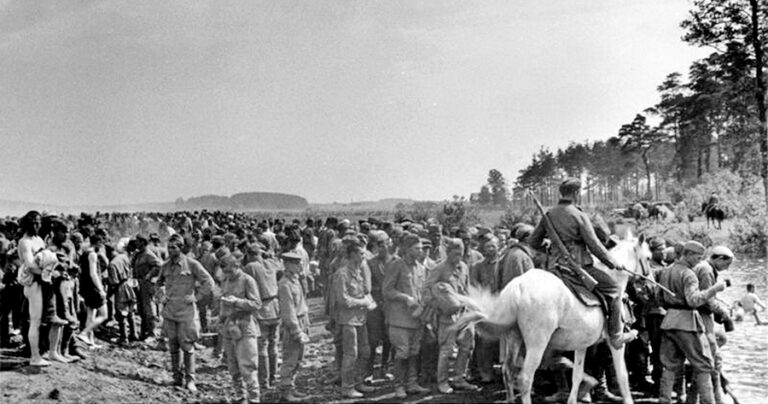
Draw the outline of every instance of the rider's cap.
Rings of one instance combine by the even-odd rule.
[[[732,259],[735,257],[733,253],[728,247],[720,245],[713,248],[711,252],[711,256],[724,256],[728,257]]]
[[[665,248],[666,246],[666,242],[663,238],[657,237],[655,237],[650,239],[649,243],[649,247],[652,251],[653,250],[660,248]]]
[[[580,190],[581,188],[581,181],[577,178],[568,178],[561,183],[559,187],[560,194],[564,196]]]
[[[705,247],[700,243],[696,241],[690,240],[692,241],[686,241],[683,247],[683,251],[695,252],[696,253],[703,254],[705,251]]]
[[[281,257],[284,261],[291,262],[299,262],[303,259],[302,258],[298,253],[292,252],[286,252],[281,255]]]

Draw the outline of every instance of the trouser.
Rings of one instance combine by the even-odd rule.
[[[115,312],[115,318],[118,324],[119,336],[121,340],[132,340],[136,339],[136,331],[134,315],[133,310],[129,311],[125,314],[119,310]]]
[[[397,369],[395,373],[395,385],[399,387],[404,387],[410,382],[417,383],[417,371],[415,367],[412,372],[409,361],[416,367],[421,344],[422,332],[422,328],[405,328],[390,325],[388,328],[389,339],[395,352],[394,357],[397,364]]]
[[[21,328],[23,313],[22,307],[23,293],[23,287],[17,284],[7,285],[4,290],[0,291],[0,346],[4,347],[8,347],[10,343],[10,334],[11,324],[15,328]]]
[[[439,353],[439,347],[437,335],[431,327],[424,330],[422,338],[419,356],[419,369],[421,377],[420,381],[424,384],[430,384],[436,382],[437,369]]]
[[[168,348],[171,354],[172,361],[171,368],[174,375],[174,380],[179,381],[183,379],[188,382],[195,380],[195,362],[194,355],[195,349],[194,345],[199,337],[199,327],[196,322],[192,319],[184,321],[178,321],[165,318],[163,322],[163,329],[168,342]],[[180,350],[184,352],[184,367],[183,372],[179,359]]]
[[[492,377],[493,373],[493,367],[496,357],[498,357],[498,352],[499,342],[494,340],[487,339],[477,335],[476,342],[477,344],[475,348],[475,356],[477,364],[476,368],[481,377],[486,378]]]
[[[387,336],[385,318],[383,310],[379,306],[376,309],[368,312],[366,325],[368,333],[369,347],[369,354],[366,372],[372,375],[376,357],[376,349],[381,343],[382,349],[381,365],[382,369],[387,369],[390,359],[391,345]]]
[[[723,394],[721,383],[720,374],[722,367],[721,357],[719,348],[714,331],[714,324],[710,318],[710,322],[705,322],[705,333],[710,349],[713,360],[713,369],[711,373],[712,387],[714,402],[717,404],[723,403]],[[692,387],[688,393],[688,401],[695,403],[698,396],[696,387]]]
[[[343,355],[344,350],[343,339],[343,327],[341,324],[334,322],[333,331],[332,338],[333,336],[334,352],[334,358],[336,370],[340,373],[342,369]]]
[[[664,368],[660,382],[659,403],[670,403],[676,375],[682,370],[686,358],[690,362],[693,370],[693,377],[701,404],[714,404],[714,396],[712,386],[711,375],[714,370],[714,363],[710,346],[706,334],[679,330],[663,330],[660,348],[661,361]]]
[[[349,389],[362,382],[365,372],[369,356],[369,351],[368,334],[366,325],[348,325],[346,324],[341,326],[343,352],[341,369],[342,383],[342,388]]]
[[[295,379],[301,366],[304,356],[304,345],[293,335],[284,330],[282,343],[283,355],[283,362],[280,371],[281,380],[280,381],[280,387],[283,389],[295,389]],[[298,316],[299,326],[300,330],[308,335],[309,321],[307,315]]]
[[[648,314],[646,317],[646,329],[649,335],[651,349],[650,360],[652,368],[651,376],[654,383],[658,388],[663,368],[660,358],[660,350],[662,330],[660,328],[664,315],[660,314]]]
[[[475,341],[475,333],[473,327],[468,327],[460,331],[450,327],[450,324],[440,324],[438,332],[439,352],[437,374],[437,384],[448,382],[450,376],[449,372],[450,360],[453,353],[454,347],[458,346],[458,355],[454,367],[454,376],[453,381],[456,382],[465,378],[468,364],[473,352]]]
[[[243,335],[238,341],[231,338],[223,338],[223,347],[226,354],[227,364],[230,373],[232,377],[234,387],[241,396],[251,400],[258,400],[260,397],[260,392],[258,371],[259,367],[258,342],[256,335]]]
[[[211,304],[209,300],[204,300],[197,302],[197,306],[199,314],[200,328],[201,332],[205,333],[209,332],[209,323],[208,314],[209,316],[208,310]]]
[[[609,308],[608,331],[609,338],[614,338],[623,332],[622,315],[622,308],[623,304],[621,299],[619,287],[614,278],[609,272],[610,270],[604,270],[591,265],[584,267],[585,271],[595,279],[598,283],[595,290],[603,295]]]
[[[156,318],[154,313],[153,306],[154,285],[148,281],[140,279],[139,282],[139,290],[137,294],[138,311],[141,321],[141,334],[143,337],[154,336],[155,318]]]
[[[274,383],[276,378],[278,346],[278,340],[280,321],[279,319],[274,319],[270,320],[259,320],[260,334],[258,338],[259,360],[259,376],[261,384],[265,386]]]

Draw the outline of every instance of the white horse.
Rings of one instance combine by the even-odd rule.
[[[577,403],[578,389],[584,377],[584,363],[587,348],[607,338],[606,321],[601,307],[588,307],[575,297],[562,281],[550,272],[538,269],[532,269],[511,281],[498,295],[492,295],[486,291],[470,288],[469,296],[462,297],[469,310],[455,325],[460,328],[474,324],[479,333],[490,337],[503,338],[507,345],[507,357],[503,365],[508,402],[513,402],[515,386],[519,390],[523,404],[531,404],[531,391],[534,375],[546,350],[574,351],[572,386],[568,400],[569,404]],[[651,252],[642,235],[638,240],[629,235],[611,250],[610,254],[629,271],[642,273],[640,265],[647,267]],[[620,390],[625,404],[633,403],[629,387],[623,348],[616,350],[609,344]],[[622,295],[627,284],[630,274],[622,271],[611,271],[618,283]],[[595,265],[605,268],[602,263],[595,260]],[[525,356],[520,369],[519,362],[521,356]]]

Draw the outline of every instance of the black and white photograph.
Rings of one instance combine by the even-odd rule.
[[[0,349],[0,403],[542,403],[757,404],[768,398],[768,0],[0,0]]]

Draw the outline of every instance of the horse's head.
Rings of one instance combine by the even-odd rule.
[[[625,268],[631,272],[647,276],[650,272],[650,267],[651,251],[645,237],[642,233],[639,237],[635,237],[628,231],[624,239],[619,241],[615,247],[611,251],[612,256]],[[624,273],[623,276],[628,276],[629,274]]]

